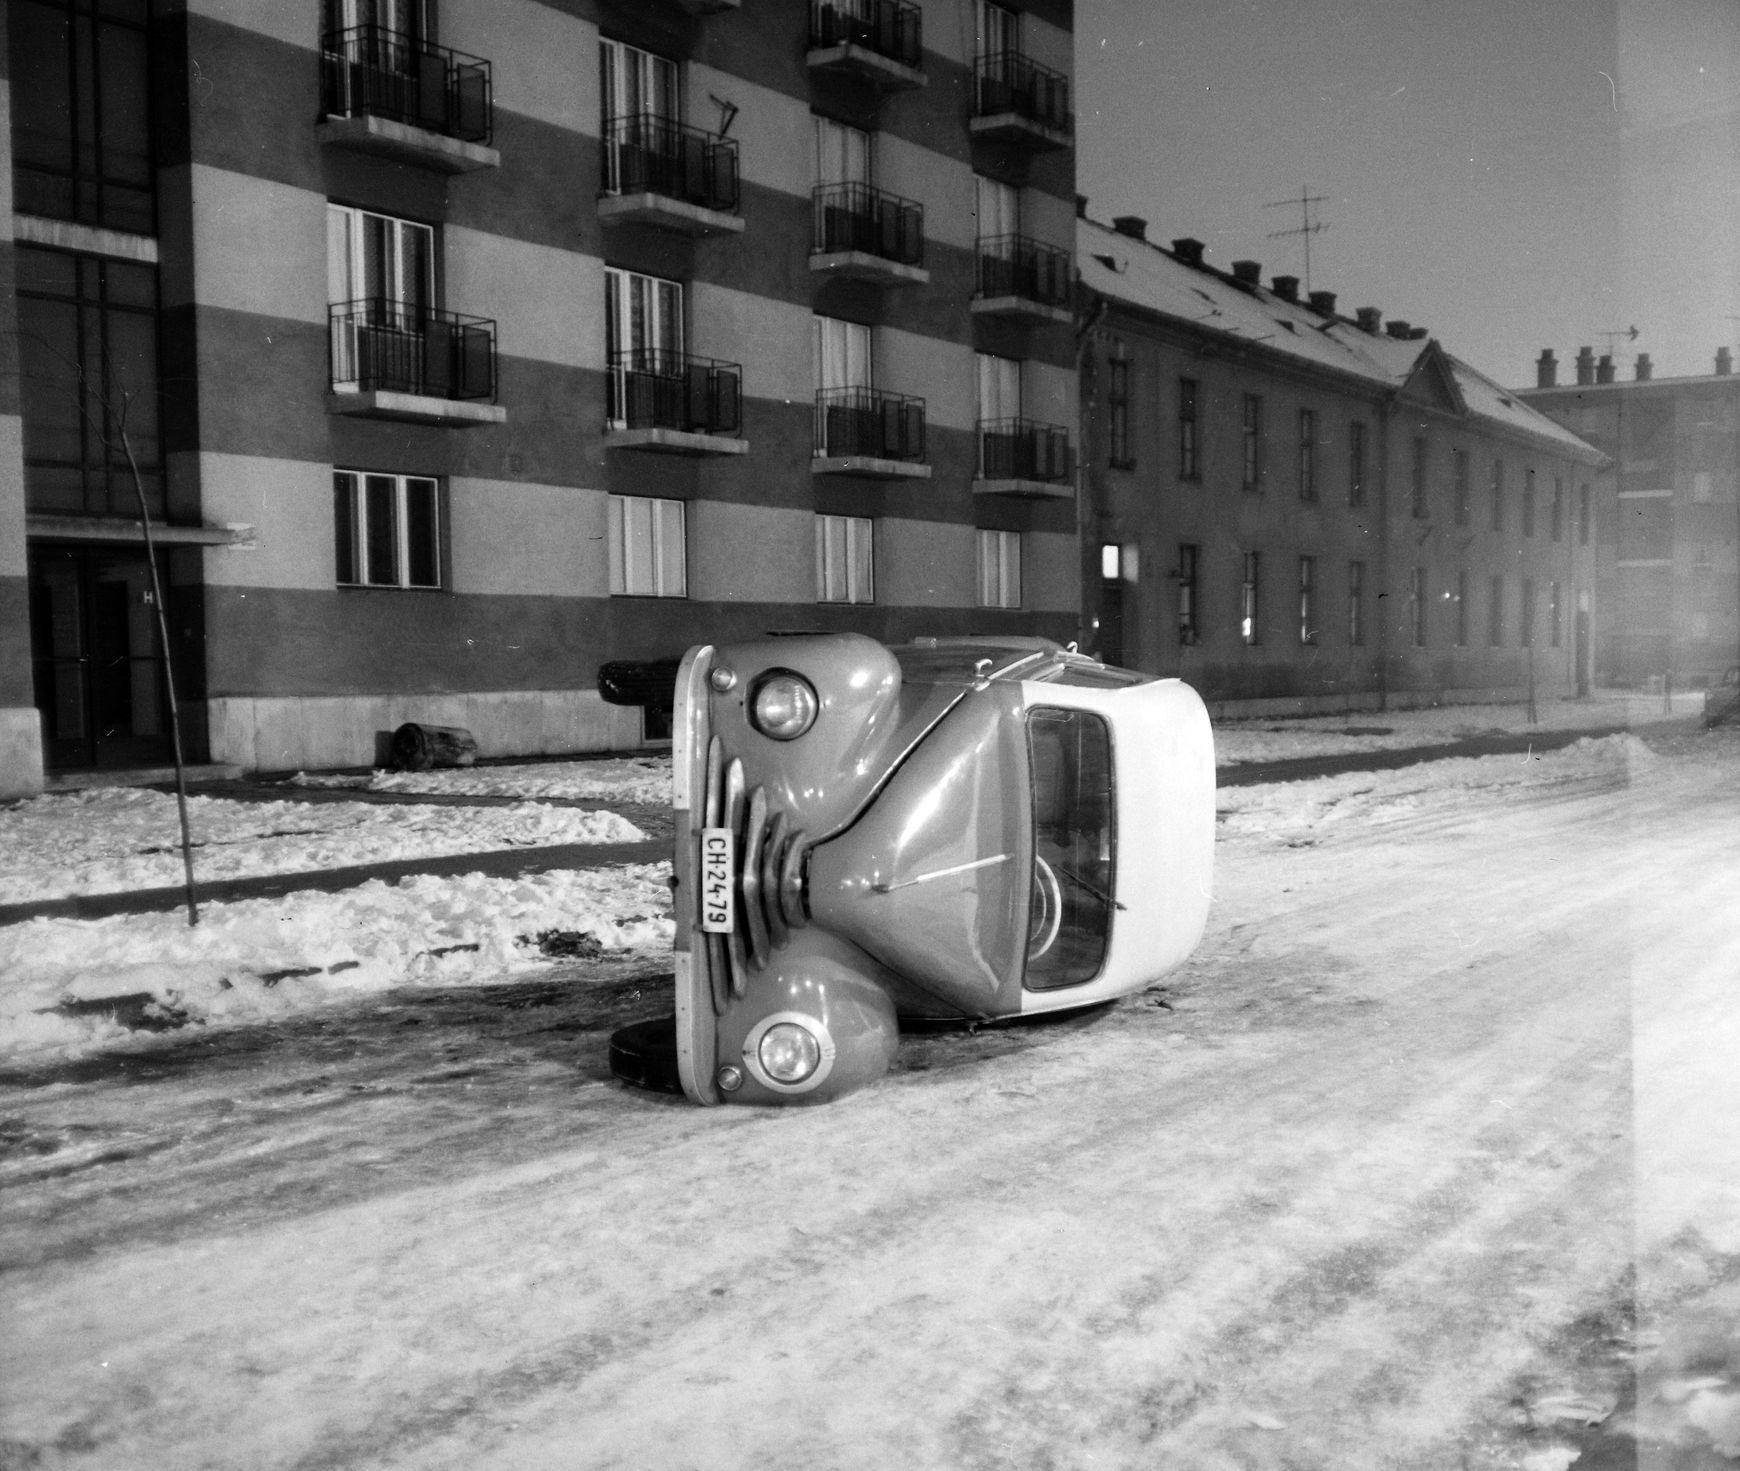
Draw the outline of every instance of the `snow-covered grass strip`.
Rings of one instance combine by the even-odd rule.
[[[619,814],[521,802],[509,807],[471,807],[353,802],[246,802],[195,796],[188,801],[196,878],[208,881],[511,848],[641,841],[645,834]],[[0,904],[175,885],[182,881],[179,826],[173,796],[143,788],[101,788],[42,796],[0,808]]]
[[[436,769],[425,772],[317,773],[298,772],[290,782],[310,788],[362,790],[401,793],[593,800],[664,806],[671,801],[671,769],[669,757],[649,756]]]
[[[195,929],[178,913],[82,920],[38,919],[0,930],[0,1055],[73,1055],[127,1038],[150,1042],[93,1001],[146,995],[145,1020],[208,1026],[259,1021],[409,984],[464,985],[495,981],[548,966],[535,941],[540,932],[556,930],[589,934],[605,949],[665,957],[673,939],[667,864],[567,871],[511,879],[471,875],[454,878],[419,876],[391,885],[377,881],[336,894],[301,892],[282,899],[207,904]]]

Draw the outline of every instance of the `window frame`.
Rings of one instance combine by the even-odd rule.
[[[1348,498],[1346,503],[1352,507],[1364,506],[1366,498],[1366,424],[1364,420],[1349,420]]]
[[[1298,558],[1298,588],[1299,642],[1301,646],[1315,646],[1318,641],[1318,629],[1314,618],[1316,594],[1316,559],[1315,555],[1301,554]]]
[[[1526,539],[1531,539],[1535,536],[1536,514],[1536,472],[1534,467],[1525,467],[1522,506],[1521,510],[1522,536]]]
[[[1504,642],[1504,579],[1502,574],[1492,574],[1489,579],[1488,600],[1488,642],[1490,647],[1502,647]]]
[[[817,513],[815,517],[816,543],[816,599],[818,603],[866,605],[875,603],[875,523],[873,518]],[[838,595],[829,595],[832,586],[840,587]],[[836,565],[836,550],[843,565]],[[835,530],[840,533],[836,547]]]
[[[1242,644],[1246,647],[1258,647],[1261,643],[1261,553],[1255,549],[1242,552],[1239,631]]]
[[[1301,501],[1314,502],[1317,498],[1316,467],[1317,414],[1314,409],[1302,407],[1298,412],[1298,493]]]
[[[1023,607],[1023,538],[1021,532],[979,527],[976,536],[978,556],[978,606],[986,608],[1017,609]]]
[[[1427,614],[1428,592],[1427,569],[1419,564],[1410,569],[1409,592],[1409,612],[1411,639],[1411,646],[1418,649],[1428,647],[1428,618]]]
[[[1504,532],[1505,463],[1501,457],[1495,457],[1493,461],[1491,484],[1491,523],[1490,528],[1495,534]]]
[[[1564,538],[1564,517],[1565,507],[1564,480],[1562,476],[1555,475],[1553,479],[1554,487],[1550,510],[1550,541],[1554,544],[1561,544]]]
[[[1262,433],[1263,401],[1260,394],[1243,393],[1241,407],[1241,457],[1242,489],[1252,492],[1260,492],[1262,488]]]
[[[1348,619],[1347,634],[1349,647],[1363,647],[1365,642],[1365,561],[1358,559],[1348,561]]]
[[[610,493],[607,502],[607,551],[609,596],[684,600],[688,596],[686,502],[672,498],[638,496]],[[631,515],[641,515],[640,507],[645,505],[647,539],[650,552],[651,588],[629,586],[632,571],[638,570],[629,538],[639,529],[631,525]],[[674,558],[664,541],[674,521],[678,544]],[[667,587],[667,573],[675,565],[678,587]]]
[[[435,476],[334,466],[333,470],[336,585],[341,588],[407,591],[442,591],[449,585],[445,552],[446,519],[442,479]],[[390,518],[392,580],[375,577],[376,529],[372,522],[374,491],[378,482],[386,482],[391,491]],[[432,569],[433,581],[412,581],[414,567],[412,487],[427,487],[428,526],[421,559]]]
[[[682,77],[680,64],[671,58],[611,37],[600,36],[600,112],[601,136],[610,139],[612,126],[630,117],[645,115],[676,124],[683,121]],[[635,90],[654,99],[654,104],[629,111],[622,109],[622,83],[631,65],[635,73]],[[647,82],[661,75],[664,81],[649,88]],[[658,99],[662,91],[662,106]]]
[[[1130,360],[1118,350],[1108,360],[1107,406],[1108,410],[1108,462],[1111,468],[1132,469],[1136,461],[1130,452],[1129,431],[1129,396]]]
[[[1198,398],[1200,387],[1198,380],[1182,377],[1178,381],[1179,388],[1178,409],[1179,443],[1179,480],[1195,482],[1201,479],[1200,457],[1198,437]]]
[[[1411,502],[1411,514],[1414,519],[1425,519],[1429,518],[1428,489],[1429,457],[1429,438],[1425,435],[1415,435],[1412,442],[1412,461],[1410,486]]]
[[[1469,622],[1468,573],[1466,568],[1458,568],[1456,575],[1456,590],[1454,596],[1456,607],[1456,620],[1455,643],[1456,647],[1465,648],[1469,646]]]
[[[1463,447],[1455,447],[1452,451],[1454,490],[1453,520],[1457,526],[1466,526],[1470,524],[1472,512],[1471,503],[1471,468],[1469,451]]]
[[[1201,638],[1200,590],[1201,546],[1197,543],[1178,543],[1178,603],[1177,610],[1179,643],[1186,646],[1197,645]]]

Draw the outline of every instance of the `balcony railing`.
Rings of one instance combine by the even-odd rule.
[[[922,266],[924,251],[923,208],[917,203],[856,182],[818,186],[813,192],[813,253],[861,252],[906,265]]]
[[[337,390],[368,392],[384,391],[451,400],[492,401],[496,391],[496,322],[384,299],[364,299],[333,305],[329,310],[329,344],[332,387]]]
[[[653,348],[618,351],[610,359],[608,416],[611,426],[634,430],[653,429],[735,437],[741,429],[741,365]]]
[[[607,195],[651,193],[710,210],[735,214],[740,202],[737,140],[711,135],[654,113],[613,118],[605,125],[603,191]]]
[[[909,68],[918,69],[922,62],[922,17],[918,7],[900,0],[811,0],[810,47],[827,48],[844,45],[856,45]]]
[[[489,62],[376,26],[368,25],[326,34],[321,58],[322,110],[329,117],[380,117],[467,142],[489,145],[493,131],[492,75]]]
[[[1071,294],[1071,274],[1069,253],[1021,235],[1005,235],[979,239],[977,250],[977,296],[986,299],[1015,297],[1053,307],[1068,307]]]
[[[815,456],[821,458],[866,457],[889,460],[916,462],[925,459],[925,410],[924,399],[862,387],[821,390],[816,395]]]
[[[1066,133],[1072,129],[1068,76],[1036,63],[1017,51],[1005,51],[978,56],[975,71],[975,117],[988,117],[1011,113],[1040,127]]]
[[[1071,473],[1068,433],[1062,428],[1020,418],[980,421],[980,477],[989,480],[1013,479],[1052,482],[1066,481]]]

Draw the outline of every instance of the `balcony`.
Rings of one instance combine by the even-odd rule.
[[[692,128],[653,113],[611,119],[603,143],[603,190],[598,206],[599,219],[606,224],[635,221],[691,235],[741,232],[745,223],[739,215],[740,189],[737,142]]]
[[[981,421],[979,428],[980,452],[980,473],[973,483],[973,493],[1047,498],[1073,495],[1070,445],[1065,429],[1020,418]]]
[[[506,412],[493,402],[496,390],[496,322],[384,299],[363,299],[329,307],[330,412],[463,427],[504,422]]]
[[[1072,320],[1071,300],[1072,284],[1071,258],[1067,252],[1020,235],[1006,235],[979,239],[977,249],[977,284],[971,312],[1025,321],[1067,323]]]
[[[930,273],[923,268],[924,245],[923,210],[921,205],[860,183],[822,185],[813,191],[811,271],[827,275],[892,286],[928,283]]]
[[[931,467],[925,463],[925,408],[923,399],[862,387],[821,390],[816,395],[815,446],[811,473],[821,475],[850,475],[889,480],[931,478]]]
[[[493,100],[490,62],[374,26],[364,26],[326,34],[321,54],[321,104],[323,119],[316,127],[320,141],[454,173],[499,166],[500,154],[493,146]]]
[[[917,6],[901,0],[812,0],[807,63],[813,76],[852,77],[882,91],[907,90],[927,85],[922,68],[922,16]]]
[[[654,348],[612,353],[609,377],[608,426],[604,439],[605,447],[698,456],[744,454],[748,446],[741,436],[741,365]]]
[[[1068,76],[1039,65],[1015,50],[979,56],[976,62],[974,112],[968,127],[975,138],[999,141],[1038,151],[1071,146],[1073,131]]]

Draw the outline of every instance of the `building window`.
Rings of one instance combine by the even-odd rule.
[[[337,580],[340,585],[409,588],[438,588],[441,584],[439,488],[434,478],[337,470],[333,474]]]
[[[1348,563],[1348,641],[1351,646],[1362,646],[1365,641],[1365,563],[1355,560]]]
[[[823,602],[870,603],[874,601],[874,553],[873,522],[867,518],[819,514],[816,518],[816,583],[818,600]]]
[[[982,529],[978,532],[979,604],[986,607],[1019,608],[1022,600],[1021,537],[1020,532]]]
[[[16,0],[8,7],[14,202],[17,212],[145,235],[156,233],[151,124],[151,67],[146,0]]]
[[[631,391],[650,382],[642,374],[668,378],[682,372],[683,332],[683,286],[677,282],[609,267],[605,271],[606,297],[606,359],[609,370],[607,417],[610,428],[622,428],[628,423]]]
[[[329,202],[327,211],[329,303],[333,309],[330,339],[332,386],[341,391],[386,384],[409,391],[423,390],[423,347],[435,298],[433,229],[428,225]]]
[[[17,328],[26,508],[51,513],[137,517],[137,499],[125,451],[129,446],[138,464],[148,506],[155,515],[164,511],[159,434],[159,380],[157,356],[157,271],[146,265],[19,246],[15,250]]]
[[[1180,544],[1178,550],[1178,625],[1179,643],[1194,646],[1200,639],[1199,596],[1200,545],[1194,544]]]
[[[1409,589],[1409,614],[1412,644],[1416,647],[1425,647],[1427,640],[1427,610],[1426,569],[1417,566],[1411,569]]]
[[[622,130],[617,126],[634,119],[654,119],[672,123],[680,121],[680,93],[676,63],[663,57],[611,39],[600,39],[602,119],[606,138],[616,140]]]
[[[1494,575],[1490,578],[1488,619],[1489,643],[1494,647],[1502,645],[1504,638],[1504,588],[1502,575]]]
[[[1452,451],[1454,487],[1454,520],[1456,525],[1467,526],[1471,519],[1469,454],[1465,449],[1458,448]]]
[[[1536,472],[1532,467],[1525,469],[1522,510],[1522,534],[1524,538],[1531,538],[1535,535],[1536,497]]]
[[[1584,484],[1579,489],[1578,524],[1578,537],[1579,545],[1585,546],[1589,545],[1591,530],[1591,491],[1589,485]]]
[[[1534,607],[1535,585],[1532,579],[1523,579],[1521,586],[1521,598],[1519,612],[1519,634],[1520,642],[1523,647],[1531,647],[1534,640]]]
[[[1564,485],[1562,477],[1555,476],[1550,511],[1550,534],[1552,542],[1557,543],[1562,542],[1564,527]]]
[[[1198,443],[1198,383],[1191,379],[1180,379],[1178,412],[1179,434],[1179,475],[1182,480],[1194,481],[1200,478]]]
[[[1298,560],[1298,593],[1299,641],[1301,645],[1314,645],[1317,641],[1317,625],[1315,615],[1315,557],[1301,555]]]
[[[1134,464],[1129,445],[1129,363],[1127,359],[1116,357],[1109,361],[1108,406],[1109,414],[1110,462],[1113,467],[1130,468]]]
[[[1366,492],[1366,425],[1360,421],[1352,421],[1349,425],[1349,462],[1348,505],[1359,506],[1364,504]]]
[[[1242,483],[1245,489],[1254,491],[1261,489],[1262,455],[1262,399],[1257,394],[1243,394],[1242,401]]]
[[[1557,648],[1561,647],[1563,618],[1561,584],[1555,580],[1549,583],[1548,604],[1548,627],[1550,647]]]
[[[679,598],[686,596],[686,544],[684,503],[678,500],[610,495],[608,502],[608,544],[610,595]]]
[[[1428,442],[1425,436],[1415,436],[1412,443],[1411,498],[1411,515],[1416,518],[1425,518],[1428,514],[1427,480],[1428,466]]]
[[[1248,646],[1256,646],[1260,641],[1260,552],[1248,551],[1243,554],[1243,568],[1241,590],[1241,611],[1240,632],[1243,643]]]
[[[815,158],[815,181],[818,186],[849,184],[868,186],[873,183],[873,135],[866,131],[816,114],[813,118]]]
[[[1491,490],[1491,529],[1496,532],[1502,532],[1504,524],[1504,483],[1505,473],[1503,459],[1494,459],[1492,467]]]
[[[1316,499],[1315,465],[1316,413],[1312,410],[1302,408],[1299,412],[1298,483],[1300,499],[1309,501]]]
[[[1454,597],[1455,607],[1455,641],[1458,647],[1466,647],[1468,643],[1468,574],[1465,568],[1457,571]]]

